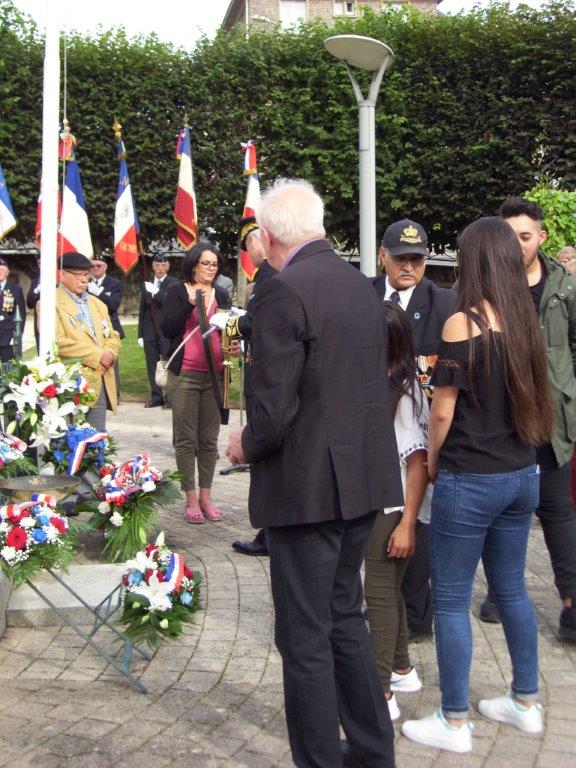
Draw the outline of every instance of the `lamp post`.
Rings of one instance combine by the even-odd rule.
[[[343,61],[351,81],[357,101],[359,112],[359,196],[360,218],[360,269],[368,278],[376,275],[376,198],[375,107],[384,72],[394,63],[394,54],[388,46],[376,39],[355,35],[338,35],[327,38],[324,42],[327,51],[337,58]],[[364,97],[351,67],[358,68],[373,72],[373,76],[367,99]]]

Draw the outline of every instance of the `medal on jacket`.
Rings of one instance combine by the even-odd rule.
[[[4,289],[3,293],[3,304],[2,311],[8,313],[13,313],[15,306],[14,296],[9,289]]]

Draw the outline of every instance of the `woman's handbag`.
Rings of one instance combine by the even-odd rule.
[[[168,371],[169,366],[173,359],[186,342],[191,338],[193,334],[200,329],[197,325],[190,333],[186,335],[174,351],[168,360],[162,359],[162,358],[158,360],[155,371],[155,384],[162,389],[165,389],[167,385]]]

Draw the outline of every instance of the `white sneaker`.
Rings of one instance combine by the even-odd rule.
[[[421,691],[422,687],[422,683],[417,673],[416,669],[413,667],[407,674],[399,674],[392,671],[391,678],[390,690],[396,692],[408,693]]]
[[[473,725],[467,721],[460,727],[450,725],[446,720],[440,707],[436,712],[429,716],[418,720],[409,720],[402,723],[401,731],[410,740],[436,748],[461,753],[471,752],[472,748],[472,735]]]
[[[395,721],[399,719],[401,715],[401,713],[394,694],[392,694],[391,698],[387,700],[388,707],[391,721]]]
[[[543,729],[543,723],[542,708],[540,704],[534,704],[528,708],[523,706],[515,701],[510,692],[503,696],[491,699],[483,699],[478,702],[478,709],[482,715],[496,721],[507,723],[523,731],[531,733],[540,733]]]

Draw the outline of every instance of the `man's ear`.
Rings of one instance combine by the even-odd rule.
[[[378,259],[383,272],[384,270],[384,261],[386,254],[386,249],[383,248],[385,247],[380,246],[378,253]]]
[[[542,229],[540,232],[539,237],[539,244],[542,245],[546,240],[548,235],[546,230]]]

